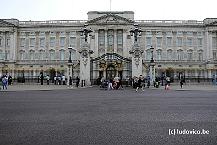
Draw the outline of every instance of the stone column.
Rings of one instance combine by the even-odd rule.
[[[123,57],[128,57],[128,53],[129,51],[127,45],[127,30],[123,29],[123,50],[124,48],[123,53]]]
[[[95,52],[94,55],[96,57],[98,57],[98,48],[99,50],[98,46],[99,42],[98,43],[98,38],[99,36],[98,35],[99,31],[97,30],[96,29],[94,35],[95,33],[95,40],[94,41],[95,45],[93,46],[95,46],[94,51]]]
[[[109,30],[105,29],[105,55],[107,53],[108,45],[108,40],[107,42],[108,39],[108,35],[107,37],[108,31]]]
[[[80,84],[82,87],[91,85],[90,78],[90,55],[94,52],[90,50],[89,47],[88,43],[86,41],[85,43],[82,47],[80,51]]]
[[[139,46],[138,43],[134,43],[133,48],[130,52],[130,54],[131,54],[133,55],[132,60],[132,77],[137,76],[137,77],[141,75],[142,75],[142,57],[141,57],[142,55],[142,51],[141,51]]]
[[[114,40],[113,38],[114,42],[113,41],[114,48],[114,53],[117,53],[117,31],[118,30],[114,29],[114,34],[113,32]]]

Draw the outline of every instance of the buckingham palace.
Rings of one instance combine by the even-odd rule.
[[[98,77],[113,78],[117,76],[123,79],[141,75],[145,77],[163,77],[168,76],[175,80],[185,77],[185,79],[194,80],[206,80],[211,79],[217,75],[217,18],[206,18],[202,21],[194,20],[134,20],[134,11],[89,11],[87,14],[88,20],[59,20],[37,21],[32,20],[28,21],[20,21],[16,19],[0,19],[0,76],[6,74],[10,75],[15,79],[22,77],[29,79],[36,79],[42,73],[48,75],[52,78],[58,75],[64,75],[68,78],[74,79],[78,76],[81,81],[85,81],[87,85],[96,83],[95,82]]]

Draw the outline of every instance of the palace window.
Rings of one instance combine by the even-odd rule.
[[[30,38],[29,42],[30,40],[30,47],[35,47],[35,38]]]
[[[55,37],[50,37],[50,47],[55,47]]]
[[[213,51],[213,59],[216,60],[217,58],[217,52],[215,51]]]
[[[183,38],[179,37],[177,39],[177,46],[180,47],[182,46],[182,39]]]
[[[161,60],[162,58],[162,50],[157,50],[157,60]]]
[[[122,46],[123,42],[123,31],[122,30],[118,30],[117,33],[117,44]]]
[[[151,51],[149,48],[146,52],[146,60],[151,60],[151,54],[152,56]]]
[[[162,45],[162,37],[157,37],[157,47],[160,47],[161,49]]]
[[[10,38],[6,39],[6,46],[8,46],[9,48],[10,44],[10,39],[8,39]]]
[[[99,42],[99,46],[104,46],[105,44],[105,34],[104,30],[99,30],[99,34],[98,38]]]
[[[152,43],[152,37],[146,37],[146,47],[149,47],[147,48],[151,47]]]
[[[28,59],[33,60],[34,60],[34,53],[35,55],[34,51],[30,51],[29,54],[30,58]]]
[[[40,38],[40,47],[43,48],[45,47],[45,38]]]
[[[20,51],[19,53],[20,57],[20,60],[24,60],[24,56],[25,52],[24,51]]]
[[[193,43],[193,42],[192,38],[187,38],[187,45],[188,47],[192,47]]]
[[[109,46],[113,46],[113,42],[114,36],[113,37],[114,33],[113,35],[113,30],[108,30],[108,44]]]
[[[193,51],[192,50],[188,50],[187,53],[187,60],[192,60],[193,58]]]
[[[55,60],[55,51],[54,50],[50,50],[50,60]]]
[[[201,61],[203,60],[203,51],[201,49],[198,53],[198,60]]]
[[[183,54],[184,56],[183,51],[184,50],[177,50],[177,54],[178,60],[183,60]]]
[[[69,46],[73,47],[71,48],[76,48],[76,37],[70,37],[69,44]],[[84,38],[81,38],[81,44],[84,42]]]
[[[167,37],[167,47],[172,47],[172,37]]]
[[[168,60],[172,60],[172,50],[167,50],[167,58]]]
[[[202,47],[202,38],[198,38],[197,41],[198,39],[197,45],[198,43],[198,47]]]
[[[60,60],[64,60],[65,58],[65,50],[60,50]]]
[[[44,60],[44,59],[45,54],[44,56],[45,52],[44,50],[40,50],[39,53],[39,60]]]
[[[114,40],[114,31],[112,30],[108,30],[108,52],[113,52]]]
[[[25,38],[20,38],[20,47],[25,47]]]
[[[217,49],[217,37],[212,37],[212,45],[213,49]]]
[[[64,47],[65,45],[65,37],[60,37],[60,47]]]

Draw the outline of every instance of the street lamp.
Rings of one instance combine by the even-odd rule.
[[[151,60],[150,61],[151,65],[155,65],[154,58],[154,53],[153,55],[154,49],[151,45],[150,51],[151,49]]]
[[[68,47],[69,53],[69,58],[68,63],[72,63],[71,52],[72,54],[72,47]]]
[[[151,54],[150,67],[150,74],[151,84],[154,84],[155,78],[155,65],[154,56],[153,52],[154,54],[154,49],[151,45],[150,51],[151,49]]]
[[[131,28],[130,33],[131,36],[135,35],[134,36],[134,43],[136,43],[138,39],[138,34],[140,36],[142,31],[141,28],[138,28],[138,24],[134,24],[134,29]]]
[[[90,37],[90,34],[89,33],[93,32],[90,27],[90,29],[87,28],[88,24],[85,24],[83,30],[80,31],[81,34],[80,35],[85,37],[85,42],[87,42],[88,35],[88,33]]]
[[[69,53],[68,67],[68,85],[72,85],[72,75],[70,74],[72,74],[71,70],[72,60],[71,55],[72,51],[72,47],[68,47]]]

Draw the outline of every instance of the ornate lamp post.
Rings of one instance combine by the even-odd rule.
[[[154,51],[154,49],[151,45],[150,51],[151,49],[151,54],[150,67],[150,78],[151,84],[154,84],[155,78],[155,67],[154,54],[153,55]]]
[[[72,65],[72,60],[71,55],[72,51],[72,47],[68,47],[69,53],[68,67],[68,79],[67,77],[68,83],[67,83],[70,87],[72,84],[72,67],[71,69]]]
[[[137,76],[143,75],[142,74],[142,59],[140,58],[142,55],[143,51],[141,50],[139,45],[137,41],[138,41],[138,36],[140,36],[142,31],[139,27],[138,29],[138,24],[134,24],[134,29],[131,29],[130,32],[131,36],[134,36],[134,43],[132,48],[133,49],[129,51],[130,55],[131,53],[133,57],[132,58],[132,77]]]
[[[87,41],[88,37],[89,35],[90,37],[90,33],[93,32],[90,28],[88,30],[87,26],[88,26],[86,23],[81,31],[80,30],[81,36],[84,36],[84,41],[85,39],[84,45],[83,43],[79,52],[81,54],[80,57],[80,73],[81,87],[83,87],[87,85],[90,85],[90,54],[94,53],[92,52],[94,51],[90,50],[90,46],[89,46]]]
[[[86,43],[87,41],[88,35],[88,33],[90,37],[91,36],[90,33],[93,32],[90,27],[90,29],[87,28],[88,24],[85,24],[83,30],[80,31],[82,37],[83,35]]]
[[[134,29],[131,28],[130,33],[131,36],[134,36],[134,43],[137,43],[138,38],[138,34],[140,36],[142,31],[141,28],[138,28],[138,24],[134,24]]]

